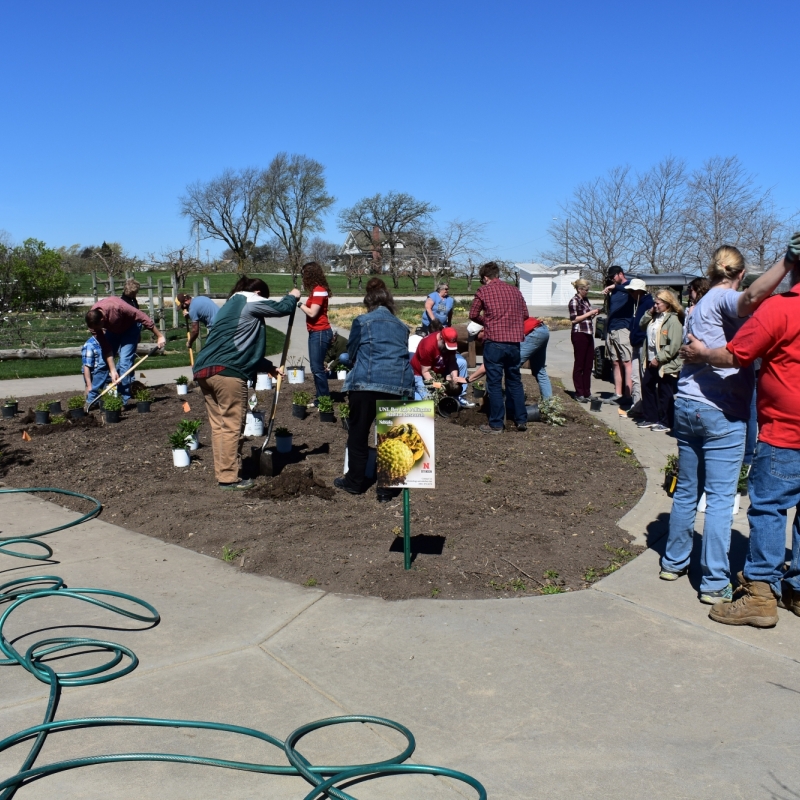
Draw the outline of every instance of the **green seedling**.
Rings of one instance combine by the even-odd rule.
[[[12,406],[16,404],[17,402],[16,398],[12,396],[7,396],[4,401],[4,405],[7,406]]]
[[[65,423],[66,421],[66,416],[62,415],[57,415],[52,417],[51,418],[51,424],[57,425],[58,424]]]
[[[504,585],[499,583],[493,579],[489,581],[489,586],[496,591],[500,591],[504,589],[505,587]]]
[[[50,403],[47,401],[42,401],[36,405],[35,410],[40,412],[49,411]]]
[[[171,449],[176,450],[185,449],[187,445],[186,440],[186,434],[179,429],[169,435],[168,439]]]
[[[482,479],[485,484],[488,484],[492,482],[492,478],[491,476],[487,474],[488,475],[484,475],[483,479]]]
[[[546,570],[544,573],[544,577],[549,580],[554,580],[559,577],[559,573],[554,570]]]
[[[197,432],[203,423],[203,420],[195,420],[183,419],[179,421],[178,430],[183,433],[188,437],[195,436]]]
[[[313,587],[317,586],[318,582],[314,577],[309,577],[304,583],[303,585],[307,587]]]
[[[243,548],[241,549],[234,549],[225,545],[222,549],[222,560],[229,563],[239,556],[245,552]]]
[[[511,581],[511,586],[514,591],[526,591],[527,587],[525,583],[520,578],[516,578]]]
[[[559,586],[555,585],[548,585],[543,587],[539,590],[541,594],[547,595],[551,595],[563,593],[563,588]]]
[[[438,597],[441,591],[438,587],[434,587],[431,591],[431,597],[435,598]]]
[[[593,567],[586,570],[583,576],[584,581],[589,582],[596,580],[598,576],[597,570]]]
[[[187,385],[189,381],[188,377],[184,375],[180,375],[175,379],[175,383],[178,385]]]

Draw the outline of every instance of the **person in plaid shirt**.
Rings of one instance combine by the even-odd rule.
[[[484,351],[483,356],[487,382],[487,396],[489,403],[489,424],[480,426],[482,433],[497,434],[504,432],[504,418],[506,414],[515,420],[517,431],[527,431],[527,414],[520,370],[520,344],[525,337],[524,322],[529,316],[524,299],[518,288],[500,280],[499,266],[494,262],[489,262],[481,266],[479,274],[482,286],[475,295],[469,314],[470,320],[484,326]],[[502,384],[505,376],[505,404]]]
[[[104,364],[101,346],[93,334],[86,341],[82,347],[82,372],[85,382],[85,394],[87,397],[92,387],[93,375],[96,369]]]

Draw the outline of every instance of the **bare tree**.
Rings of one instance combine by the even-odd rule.
[[[685,262],[690,242],[687,232],[687,221],[684,213],[687,190],[687,179],[685,162],[670,155],[645,173],[638,175],[631,202],[633,247],[631,262],[634,266],[643,265],[652,273],[679,271]]]
[[[308,244],[303,256],[303,261],[315,261],[323,266],[330,266],[336,258],[339,250],[339,246],[316,235]]]
[[[342,210],[339,215],[339,229],[346,233],[352,231],[359,232],[371,241],[373,237],[373,229],[377,228],[381,235],[381,246],[385,245],[389,253],[389,269],[395,290],[399,287],[399,277],[400,265],[398,250],[404,249],[404,238],[411,234],[415,226],[419,226],[429,218],[438,209],[431,204],[417,199],[406,193],[389,192],[385,195],[379,194],[364,198],[351,207]]]
[[[176,249],[162,251],[159,255],[151,254],[148,257],[151,263],[162,269],[167,269],[171,272],[173,281],[176,287],[184,288],[188,277],[190,273],[196,272],[202,268],[201,262],[189,254],[189,245]]]
[[[598,277],[604,276],[610,266],[622,262],[626,264],[630,263],[633,240],[633,214],[629,176],[630,168],[626,166],[611,169],[606,176],[580,184],[574,191],[571,199],[561,206],[562,214],[550,227],[548,231],[557,248],[556,253],[545,253],[540,257],[560,263],[562,252],[568,251],[569,256],[580,263],[587,263]]]
[[[123,276],[127,270],[135,270],[140,266],[140,262],[137,258],[127,255],[120,244],[116,242],[107,243],[105,240],[99,248],[91,248],[91,254],[89,257],[98,264],[111,276],[118,277]]]
[[[180,200],[180,213],[191,220],[193,227],[198,224],[204,229],[207,236],[224,242],[236,258],[238,271],[243,272],[250,253],[257,242],[261,224],[258,214],[264,190],[263,173],[254,166],[239,170],[227,169],[220,176],[205,183],[199,181],[187,186],[186,193]]]
[[[289,264],[295,286],[302,261],[307,234],[323,230],[322,218],[335,201],[334,197],[327,194],[324,167],[321,163],[304,155],[278,153],[264,174],[264,193],[260,216],[263,225],[269,228],[281,241],[288,255]]]

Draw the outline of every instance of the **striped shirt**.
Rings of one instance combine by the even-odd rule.
[[[589,334],[593,334],[593,324],[590,318],[585,319],[579,322],[574,322],[576,317],[584,315],[592,310],[591,304],[587,299],[582,297],[577,293],[569,302],[568,306],[569,310],[570,318],[573,322],[572,329],[573,332],[580,332]]]
[[[310,307],[317,305],[321,307],[318,315],[314,320],[306,319],[307,328],[308,332],[327,330],[331,328],[327,313],[329,292],[324,286],[316,286],[310,294],[307,304]]]

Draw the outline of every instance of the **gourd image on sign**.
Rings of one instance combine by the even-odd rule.
[[[401,488],[435,488],[434,412],[434,400],[418,401],[377,401],[376,425],[377,453],[376,465],[378,486]]]

